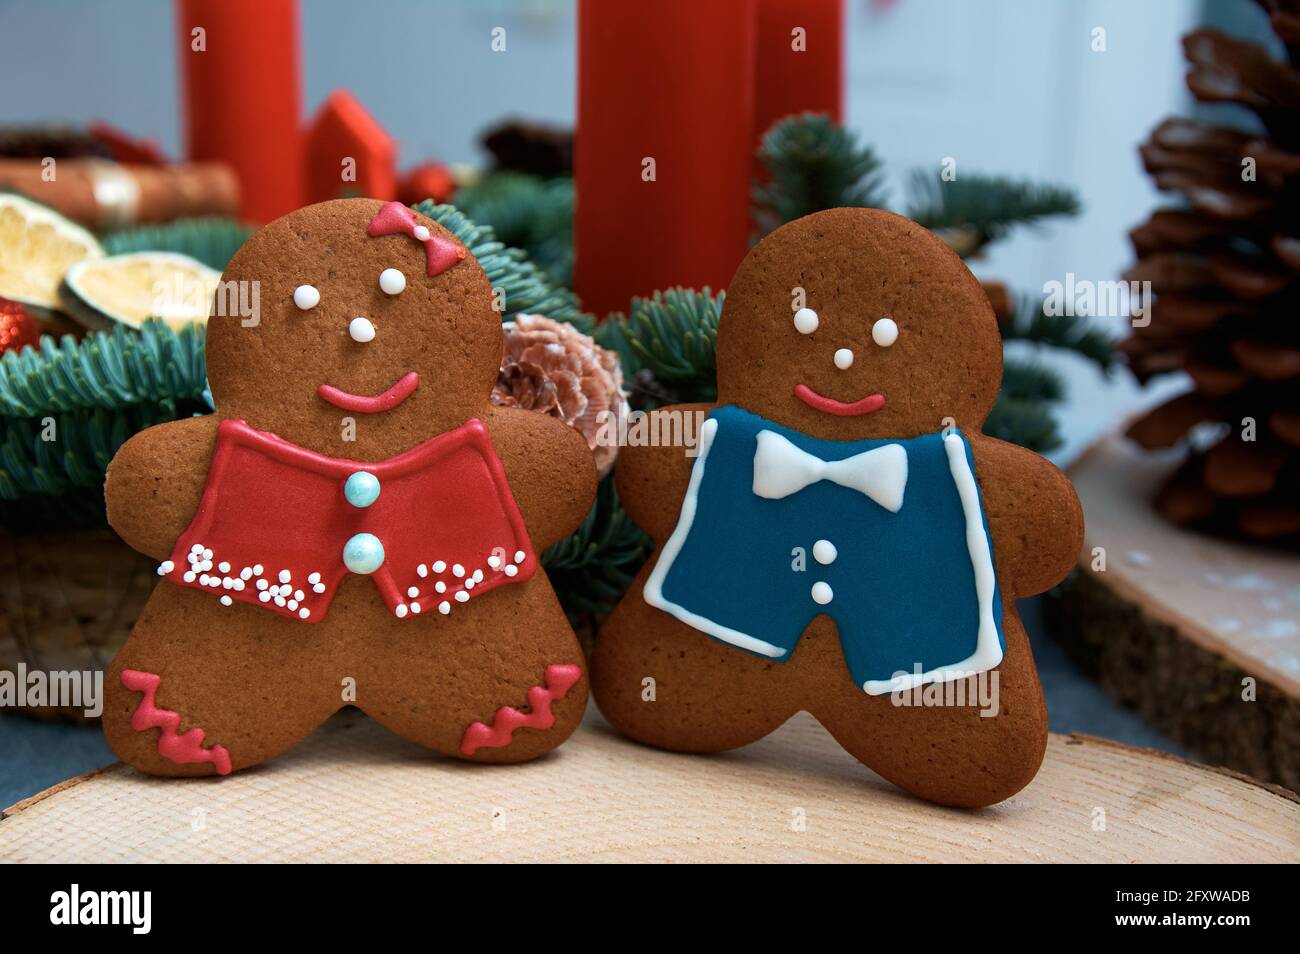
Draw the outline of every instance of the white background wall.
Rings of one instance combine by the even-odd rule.
[[[1158,200],[1138,162],[1136,146],[1163,116],[1189,110],[1179,38],[1201,14],[1198,0],[849,0],[847,120],[883,153],[898,188],[908,169],[937,167],[943,156],[956,157],[959,171],[1012,173],[1074,185],[1086,209],[1080,219],[1014,238],[974,268],[1029,291],[1070,271],[1083,278],[1114,279],[1131,260],[1126,234]],[[303,0],[304,107],[311,112],[334,87],[349,87],[400,142],[402,165],[428,157],[460,162],[478,160],[477,135],[485,125],[509,113],[569,124],[573,120],[575,28],[572,0]],[[106,119],[133,133],[155,138],[173,155],[181,152],[175,21],[169,0],[0,0],[0,122]],[[1121,384],[1102,389],[1088,369],[1071,365],[1072,406],[1065,416],[1073,451],[1132,403],[1132,390]],[[508,28],[508,52],[492,54],[488,36],[495,25]],[[1089,49],[1094,27],[1106,29],[1106,52]],[[1245,0],[1230,0],[1221,6],[1254,7]]]

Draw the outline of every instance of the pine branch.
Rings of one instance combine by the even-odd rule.
[[[166,225],[137,227],[109,233],[103,237],[102,243],[108,254],[115,255],[135,252],[164,250],[188,255],[219,271],[224,269],[237,250],[252,234],[253,228],[230,219],[218,217],[201,217],[179,220]]]
[[[499,171],[487,173],[475,184],[463,187],[456,192],[454,202],[457,208],[479,224],[491,227],[502,242],[521,249],[558,284],[567,285],[572,279],[574,186],[571,178],[547,179],[519,172]]]
[[[1010,396],[1004,391],[999,397],[983,426],[983,432],[988,435],[1042,453],[1056,449],[1062,442],[1048,403],[1038,399],[1023,399]]]
[[[601,614],[609,612],[621,597],[650,551],[651,541],[628,517],[619,502],[613,476],[601,480],[593,507],[576,532],[543,552],[542,561],[567,613],[575,621],[584,614]]]
[[[764,234],[781,225],[817,211],[840,207],[885,207],[885,191],[880,161],[870,146],[859,145],[851,132],[835,124],[826,115],[809,113],[779,121],[764,135],[757,154],[770,176],[768,183],[754,183],[752,194],[758,226]]]
[[[1112,340],[1106,333],[1085,317],[1050,316],[1044,313],[1043,301],[1026,296],[1020,299],[1010,320],[1004,323],[1001,329],[1004,341],[1019,340],[1073,352],[1091,361],[1107,374],[1115,367],[1117,360]]]
[[[506,297],[501,319],[509,320],[519,313],[542,314],[558,321],[567,321],[589,335],[594,328],[594,318],[581,312],[577,297],[569,290],[557,285],[520,249],[510,247],[499,240],[491,227],[477,224],[452,205],[436,205],[430,200],[425,200],[412,208],[438,222],[454,234],[478,260],[494,289],[500,289]]]
[[[1077,215],[1081,209],[1077,194],[1071,189],[1059,186],[978,174],[964,174],[948,182],[929,172],[918,170],[911,175],[910,197],[906,214],[920,224],[938,233],[965,259],[978,254],[990,244],[1004,238],[1016,225],[1034,226],[1051,217]]]
[[[701,291],[677,287],[657,292],[650,298],[634,298],[628,317],[613,316],[598,329],[597,336],[602,345],[618,351],[624,362],[625,377],[630,381],[641,372],[649,371],[657,381],[669,388],[679,401],[713,401],[716,397],[716,349],[717,325],[725,299],[724,291],[715,295],[707,287]]]
[[[110,331],[90,333],[80,342],[67,335],[58,343],[50,336],[43,337],[39,348],[6,353],[0,359],[0,414],[5,418],[33,418],[79,409],[117,409],[147,403],[177,403],[201,401],[206,385],[203,327],[195,325],[176,331],[159,321],[149,320],[137,331],[119,325]]]

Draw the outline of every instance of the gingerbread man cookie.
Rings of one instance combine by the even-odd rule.
[[[227,267],[208,330],[206,356],[216,413],[146,429],[123,445],[107,470],[106,495],[110,523],[132,547],[159,560],[161,580],[108,673],[104,726],[110,746],[128,764],[159,776],[221,774],[259,764],[297,742],[343,705],[354,704],[399,735],[449,755],[486,762],[517,762],[549,752],[573,731],[585,707],[587,688],[581,649],[538,562],[540,552],[579,524],[595,495],[595,467],[582,435],[551,418],[488,403],[502,353],[502,329],[486,274],[445,228],[399,204],[348,198],[303,208],[260,229]]]
[[[630,515],[658,544],[652,558],[597,637],[592,692],[602,712],[619,730],[638,741],[677,751],[717,752],[759,740],[801,709],[811,712],[861,763],[922,798],[955,806],[984,806],[1011,796],[1034,777],[1046,747],[1046,708],[1015,599],[1041,592],[1065,577],[1082,545],[1082,514],[1069,480],[1038,455],[979,433],[1001,382],[1001,341],[988,299],[960,259],[934,235],[907,219],[883,211],[841,208],[802,218],[777,230],[752,248],[728,289],[717,338],[718,405],[670,407],[659,412],[701,420],[695,457],[674,446],[625,447],[617,471],[619,493]]]

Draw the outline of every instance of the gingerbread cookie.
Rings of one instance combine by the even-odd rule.
[[[578,724],[588,692],[580,647],[538,563],[539,553],[579,524],[595,495],[595,467],[582,435],[552,418],[488,403],[502,353],[502,330],[487,277],[474,259],[443,227],[397,203],[348,198],[303,208],[260,229],[227,267],[208,330],[206,356],[216,413],[146,429],[123,445],[107,470],[106,495],[110,523],[132,547],[159,560],[161,580],[110,670],[103,720],[107,739],[120,758],[145,772],[162,775],[223,774],[257,764],[295,743],[343,705],[353,704],[407,739],[453,756],[493,763],[535,758],[562,742]]]
[[[954,806],[984,806],[1006,798],[1031,781],[1046,749],[1047,719],[1042,692],[1014,600],[1048,589],[1067,574],[1082,544],[1082,514],[1068,479],[1038,455],[979,433],[1001,381],[1001,342],[989,300],[960,259],[934,235],[907,219],[883,211],[838,208],[778,228],[750,251],[728,289],[717,340],[718,405],[669,407],[657,413],[701,419],[695,457],[678,447],[648,446],[623,448],[616,474],[626,511],[656,540],[656,552],[598,636],[593,663],[593,694],[604,716],[631,738],[672,751],[715,752],[755,742],[800,710],[810,711],[860,762],[919,797]]]

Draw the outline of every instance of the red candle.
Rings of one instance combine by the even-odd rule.
[[[304,138],[304,146],[307,161],[306,178],[307,202],[318,202],[341,197],[360,196],[391,200],[397,192],[395,165],[397,148],[395,142],[353,95],[345,90],[334,90],[308,125]]]
[[[606,0],[580,0],[578,14],[578,89],[576,142],[575,287],[586,309],[599,315],[628,309],[631,297],[674,285],[723,289],[746,252],[751,225],[749,192],[753,142],[754,0],[659,0],[653,3],[619,3]]]
[[[297,0],[178,0],[178,22],[185,101],[184,122],[190,159],[223,161],[233,167],[241,187],[241,215],[256,223],[268,221],[301,206],[303,196],[303,163],[300,128],[300,60]]]
[[[843,26],[844,12],[842,0],[758,0],[756,47],[755,110],[755,134],[756,142],[775,123],[786,116],[806,112],[828,113],[837,124],[842,120],[843,98]]]

